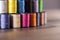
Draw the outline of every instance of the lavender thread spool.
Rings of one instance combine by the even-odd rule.
[[[1,29],[9,29],[10,27],[10,15],[8,14],[1,14]]]

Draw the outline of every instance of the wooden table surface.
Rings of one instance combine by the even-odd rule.
[[[34,28],[29,28],[17,29],[4,30],[0,30],[0,40],[60,40],[60,22],[58,21],[49,21],[47,25],[45,26]]]

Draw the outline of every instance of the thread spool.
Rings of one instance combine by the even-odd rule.
[[[32,12],[38,12],[38,0],[32,0]]]
[[[40,12],[40,24],[41,26],[45,24],[45,13],[44,12]]]
[[[13,28],[20,28],[21,27],[20,24],[20,14],[11,14],[13,18],[12,22],[13,20]]]
[[[30,24],[30,14],[26,13],[28,14],[23,13],[22,15],[21,13],[22,21],[22,28],[29,28]]]
[[[25,0],[25,12],[29,13],[32,12],[32,0]]]
[[[37,21],[36,22],[37,27],[40,27],[40,13],[38,11],[36,14]]]
[[[8,0],[8,13],[16,13],[17,11],[17,0]]]
[[[18,2],[17,1],[18,5],[17,3],[18,7],[17,5],[18,11],[18,13],[24,13],[25,11],[25,0],[17,0]]]
[[[35,7],[36,5],[35,10],[36,8],[35,12],[39,12],[38,9],[38,0],[36,0],[35,3],[36,4]]]
[[[30,16],[30,26],[32,27],[36,27],[36,13],[31,13]]]
[[[10,27],[10,15],[8,14],[1,14],[1,29],[9,29]]]
[[[7,0],[0,0],[0,13],[7,13]]]
[[[43,10],[43,0],[38,0],[39,5],[38,9],[39,7],[39,12],[42,12]]]
[[[45,24],[47,24],[47,12],[43,12],[45,13]]]

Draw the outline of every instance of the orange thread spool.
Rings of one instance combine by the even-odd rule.
[[[36,13],[31,13],[30,16],[30,25],[31,27],[35,27],[36,25]]]

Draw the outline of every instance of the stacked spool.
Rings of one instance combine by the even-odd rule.
[[[8,10],[7,9],[8,4],[7,6],[7,0],[0,0],[0,28],[2,29],[6,29],[4,28],[8,29],[10,26],[10,15],[7,14]]]
[[[47,15],[43,10],[43,0],[0,0],[0,28],[3,29],[17,28],[24,28],[35,27],[39,27],[43,25],[47,24]]]

